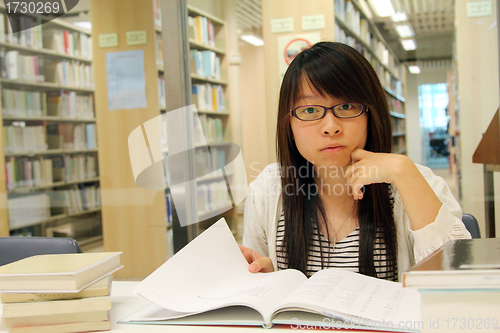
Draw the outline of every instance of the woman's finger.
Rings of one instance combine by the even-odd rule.
[[[265,273],[274,271],[274,270],[271,259],[268,257],[261,257],[250,264],[248,268],[250,272],[254,273],[259,272],[263,272]]]

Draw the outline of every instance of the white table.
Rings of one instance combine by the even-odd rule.
[[[122,319],[131,314],[147,306],[149,302],[137,296],[132,294],[132,289],[140,282],[136,281],[113,281],[111,294],[112,308],[110,312],[111,326],[111,332],[134,332],[138,333],[161,332],[208,332],[221,333],[230,332],[270,332],[261,327],[237,327],[233,326],[229,327],[221,326],[201,326],[147,325],[125,324],[117,324],[117,321]],[[280,326],[273,330],[278,332],[297,331],[297,329],[288,328],[283,326]],[[0,332],[7,332],[10,330],[5,328],[0,328]],[[352,332],[350,329],[345,332]],[[0,316],[1,314],[1,306],[0,308]],[[337,332],[341,330],[334,330]],[[358,330],[356,332],[362,332]]]

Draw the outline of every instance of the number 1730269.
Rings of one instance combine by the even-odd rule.
[[[61,8],[60,1],[20,1],[22,2],[14,1],[5,1],[5,3],[7,14],[58,14]]]

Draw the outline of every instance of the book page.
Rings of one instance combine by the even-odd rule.
[[[155,304],[151,304],[146,307],[118,321],[121,324],[150,324],[152,323],[160,325],[233,325],[256,326],[262,326],[263,322],[262,315],[250,308],[239,306],[227,307],[222,309],[218,309],[198,314],[192,315],[186,318],[181,313],[177,313],[161,307]],[[176,318],[178,319],[165,320],[165,318]]]
[[[412,321],[420,321],[420,297],[417,290],[403,288],[401,283],[387,281],[340,269],[329,268],[315,273],[311,278],[288,297],[277,309],[299,307],[314,310],[324,315],[347,320],[359,320],[354,317],[369,319],[375,321],[382,321],[394,323]]]
[[[270,321],[273,308],[307,279],[301,272],[294,270],[281,271],[270,273],[249,273],[248,265],[225,221],[221,219],[200,235],[139,284],[134,290],[137,294],[154,303],[171,311],[192,314],[232,305],[244,305],[254,308],[262,314],[266,322]]]

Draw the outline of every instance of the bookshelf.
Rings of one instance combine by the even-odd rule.
[[[356,49],[371,63],[378,75],[386,94],[390,109],[391,121],[393,133],[393,153],[406,154],[406,125],[405,104],[406,100],[403,96],[405,95],[404,86],[406,72],[403,65],[399,63],[397,58],[390,49],[375,25],[369,18],[364,11],[357,0],[336,0],[334,5],[335,7],[335,40],[347,44]]]
[[[459,121],[460,105],[460,101],[458,93],[458,61],[456,58],[456,40],[454,46],[453,58],[451,68],[447,73],[448,92],[449,102],[447,109],[447,115],[449,115],[449,125],[448,132],[450,136],[450,140],[448,140],[448,149],[450,153],[449,157],[450,169],[450,173],[454,181],[458,186],[459,199],[462,199],[461,165],[460,158],[461,160],[460,141],[460,125]]]
[[[74,26],[58,18],[48,22],[45,16],[28,14],[19,16],[15,22],[23,25],[44,24],[13,34],[6,16],[4,4],[0,4],[0,55],[1,71],[0,86],[2,122],[0,145],[0,191],[2,199],[0,213],[0,235],[66,236],[75,238],[85,248],[102,241],[100,197],[96,127],[93,97],[94,92],[91,39],[90,31]]]
[[[176,3],[164,1],[163,21],[168,23],[162,27],[164,34],[163,41],[165,45],[182,45],[176,50],[164,48],[165,70],[169,75],[165,77],[165,85],[179,89],[167,91],[167,110],[174,110],[184,106],[194,104],[198,112],[185,121],[193,124],[192,133],[187,133],[187,147],[194,147],[194,173],[206,174],[218,168],[224,159],[231,154],[232,139],[231,129],[235,115],[229,104],[228,94],[230,90],[237,91],[237,86],[229,80],[228,34],[229,24],[222,18],[226,14],[222,7],[223,2],[218,0],[211,1],[185,1]],[[193,223],[187,228],[180,228],[175,212],[173,227],[175,252],[223,215],[234,231],[233,223],[236,219],[236,209],[232,209],[232,204],[227,191],[227,179],[220,175],[218,176],[197,178],[191,187],[185,189],[189,221],[199,221],[199,223]],[[229,181],[233,174],[226,170]],[[211,148],[209,156],[206,144]]]

